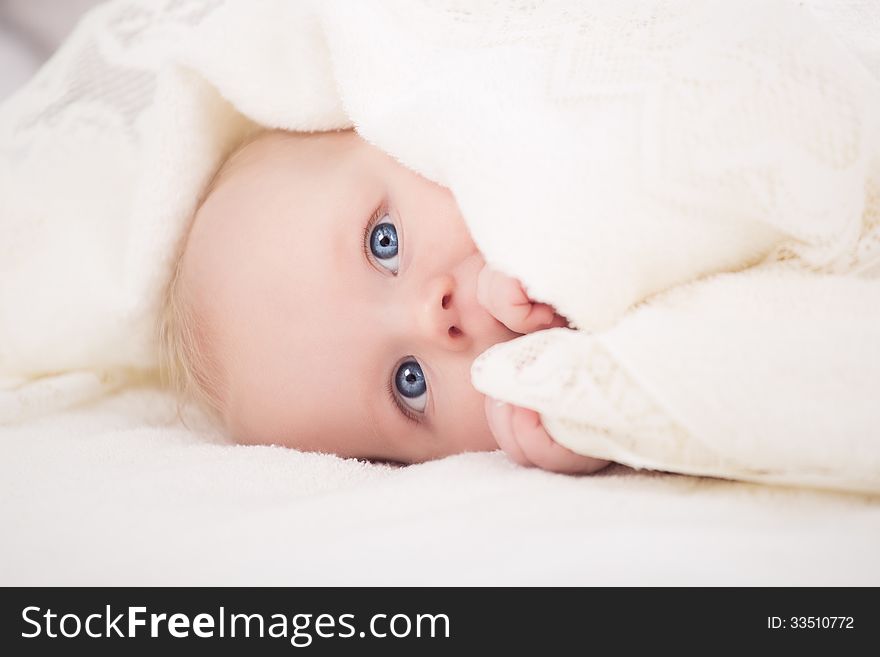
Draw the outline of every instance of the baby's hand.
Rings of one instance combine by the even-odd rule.
[[[541,423],[539,414],[532,410],[497,401],[486,396],[485,409],[490,428],[500,448],[515,462],[526,467],[537,467],[554,472],[567,474],[592,473],[608,465],[610,461],[579,455],[555,442],[544,429]]]
[[[552,306],[531,301],[519,281],[495,270],[485,265],[477,277],[477,301],[499,321],[515,332],[525,334],[542,329],[569,326],[565,318],[557,314]]]

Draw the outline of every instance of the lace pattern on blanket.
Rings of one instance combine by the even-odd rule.
[[[554,329],[535,333],[493,347],[476,360],[472,369],[473,382],[478,389],[505,401],[538,410],[549,433],[560,443],[592,456],[622,461],[634,467],[655,469],[710,476],[735,477],[748,480],[782,483],[810,480],[818,486],[835,485],[842,476],[833,467],[801,466],[793,479],[790,472],[773,467],[756,467],[710,448],[673,419],[654,398],[600,342],[582,332],[565,329]],[[876,485],[866,479],[865,487]]]
[[[787,242],[777,247],[765,260],[765,264],[788,267],[819,273],[844,274],[859,274],[880,265],[880,158],[878,160],[865,191],[865,203],[861,226],[856,238],[838,252],[836,256],[824,262],[817,262],[805,255],[804,251],[797,243]]]
[[[96,12],[113,11],[102,21],[106,29],[98,31],[91,30],[85,39],[72,39],[62,47],[75,49],[70,57],[57,57],[39,73],[35,81],[43,90],[42,102],[33,104],[35,111],[23,116],[17,127],[23,132],[45,125],[52,125],[64,119],[69,127],[87,123],[93,129],[102,125],[124,125],[130,137],[137,138],[135,125],[140,115],[153,104],[156,86],[156,68],[162,63],[147,55],[153,41],[166,39],[177,29],[192,29],[223,4],[225,0],[169,0],[160,3],[143,0],[133,0],[108,7],[98,7]],[[85,21],[97,19],[92,15]]]
[[[507,401],[539,411],[546,426],[555,439],[594,456],[624,461],[633,466],[658,469],[671,468],[686,471],[689,466],[704,474],[737,472],[740,476],[758,479],[785,474],[755,467],[719,453],[703,444],[670,416],[654,398],[614,357],[601,343],[586,334],[564,329],[537,332],[494,347],[477,359],[472,369],[474,383],[480,389]],[[826,472],[814,471],[816,477],[826,476]]]
[[[478,358],[472,368],[473,383],[480,389],[500,398],[553,416],[554,428],[563,432],[553,436],[564,443],[567,435],[594,435],[596,444],[614,442],[619,449],[636,451],[648,461],[670,454],[687,454],[688,458],[710,463],[719,462],[719,457],[707,448],[694,442],[686,430],[672,419],[599,342],[585,334],[564,329],[537,332],[510,342],[497,345]]]

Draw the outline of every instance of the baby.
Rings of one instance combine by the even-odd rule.
[[[517,281],[487,268],[466,227],[450,191],[417,175],[351,131],[308,134],[267,130],[244,144],[221,166],[196,214],[168,294],[162,329],[167,363],[179,372],[178,387],[205,403],[236,441],[251,444],[278,444],[303,450],[400,463],[415,463],[463,452],[502,449],[518,463],[566,473],[592,472],[608,464],[604,461],[575,454],[552,440],[535,412],[486,399],[471,386],[469,372],[474,359],[491,345],[540,329],[567,324],[550,306],[531,302]]]

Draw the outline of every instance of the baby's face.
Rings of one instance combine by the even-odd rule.
[[[251,143],[201,207],[192,228],[181,270],[184,300],[191,305],[201,326],[197,345],[214,363],[227,428],[239,442],[275,444],[347,456],[416,463],[464,451],[490,450],[497,448],[484,415],[483,397],[471,386],[469,372],[473,359],[490,345],[517,337],[476,302],[476,278],[484,262],[471,239],[450,191],[416,175],[350,131],[310,135],[272,132]]]

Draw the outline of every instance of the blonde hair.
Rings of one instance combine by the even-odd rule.
[[[159,372],[162,383],[173,390],[178,396],[177,417],[186,424],[182,409],[191,404],[208,413],[209,419],[221,424],[224,411],[223,396],[221,387],[223,378],[219,364],[211,355],[214,350],[210,349],[211,335],[200,322],[192,306],[185,297],[181,277],[183,258],[195,218],[209,196],[242,160],[241,156],[248,146],[267,131],[258,130],[246,136],[220,165],[203,191],[192,215],[186,237],[182,240],[174,261],[173,273],[163,296],[157,329],[160,361]]]
[[[182,411],[185,406],[192,403],[209,414],[212,420],[219,422],[224,410],[219,389],[219,377],[216,368],[212,366],[198,338],[199,325],[191,305],[184,300],[181,283],[182,253],[176,262],[172,278],[165,294],[160,312],[158,329],[160,358],[160,376],[163,384],[171,388],[178,396],[177,414],[180,419],[186,424]]]

